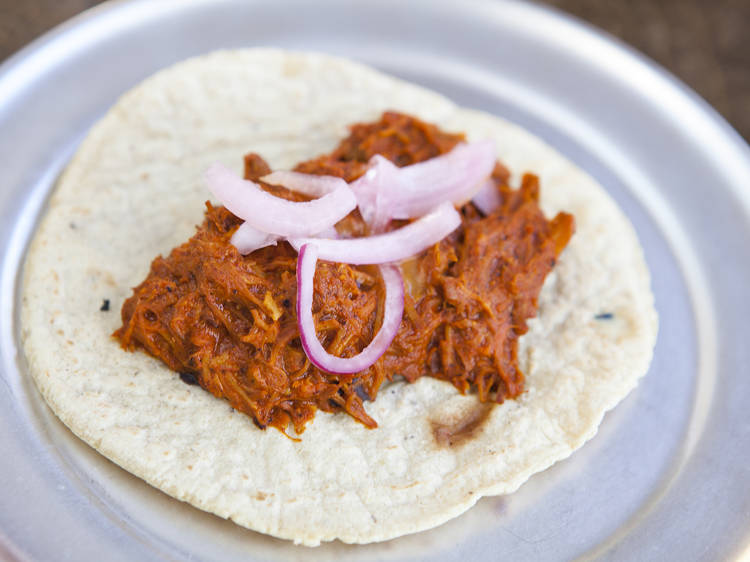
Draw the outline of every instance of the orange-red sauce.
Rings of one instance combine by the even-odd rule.
[[[450,381],[461,393],[475,391],[483,402],[516,397],[523,391],[524,378],[518,366],[517,340],[527,329],[526,320],[536,314],[536,300],[544,280],[575,229],[572,216],[562,212],[548,222],[538,207],[539,186],[536,176],[526,174],[518,191],[507,187],[508,171],[499,162],[492,174],[503,203],[486,218],[470,203],[461,208],[463,225],[438,244],[402,264],[406,289],[402,326],[387,352],[369,370],[353,375],[332,375],[312,366],[301,347],[296,320],[296,252],[285,242],[241,256],[228,240],[242,221],[222,207],[207,206],[205,220],[193,237],[166,256],[154,259],[149,274],[122,307],[123,326],[114,333],[126,350],[140,348],[165,362],[187,382],[196,383],[249,416],[262,428],[270,425],[285,430],[290,423],[300,433],[318,409],[330,412],[344,411],[371,429],[377,425],[363,408],[363,400],[374,400],[382,383],[399,375],[411,382],[424,375]],[[371,341],[382,315],[382,287],[376,268],[318,262],[313,309],[319,339],[330,353],[345,357],[354,356]],[[297,165],[298,171],[339,176],[350,182],[364,172],[369,158],[378,152],[401,167],[448,152],[464,138],[405,115],[388,112],[377,122],[352,126],[350,135],[331,153]],[[338,231],[350,236],[366,235],[367,229],[356,210],[337,225]],[[259,155],[245,156],[245,177],[255,179],[271,171]],[[264,187],[291,200],[303,198],[282,188]]]

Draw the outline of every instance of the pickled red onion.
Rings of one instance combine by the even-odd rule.
[[[235,246],[242,255],[247,255],[261,248],[272,245],[276,245],[278,241],[282,239],[280,236],[263,232],[253,228],[248,222],[243,222],[231,237],[230,243]],[[332,226],[317,234],[317,237],[324,239],[337,238],[338,234],[335,228]]]
[[[241,254],[245,255],[249,254],[258,249],[271,245],[275,245],[279,239],[278,235],[269,234],[258,230],[254,228],[248,223],[244,222],[240,226],[233,234],[230,241],[237,249]]]
[[[303,349],[313,365],[326,372],[338,374],[349,374],[362,371],[370,367],[386,351],[400,327],[404,304],[404,293],[403,280],[398,267],[386,265],[380,267],[385,287],[384,315],[380,329],[371,342],[356,356],[349,358],[337,357],[328,353],[318,340],[312,310],[315,269],[318,257],[317,242],[303,244],[300,248],[297,269],[297,322]]]
[[[259,178],[267,184],[281,186],[305,195],[318,198],[348,185],[343,179],[333,176],[308,174],[291,171],[276,171]]]
[[[399,168],[382,156],[376,155],[371,158],[368,171],[351,184],[363,217],[377,232],[391,219],[404,219],[422,216],[442,202],[449,201],[457,205],[465,203],[481,188],[483,180],[489,177],[495,165],[496,154],[494,142],[488,140],[479,142],[458,145],[446,154],[415,164]]]
[[[247,222],[254,228],[261,231],[282,236],[311,236],[334,225],[356,207],[356,198],[346,184],[319,198],[308,202],[292,202],[269,194],[252,181],[244,180],[217,162],[211,166],[204,175],[209,188],[216,198],[230,211]]]
[[[501,204],[501,196],[494,181],[490,178],[485,181],[472,199],[472,202],[485,216],[488,215]]]
[[[340,178],[285,171],[274,172],[261,178],[266,183],[283,186],[317,199],[307,202],[291,202],[271,195],[254,183],[240,178],[217,163],[206,172],[206,180],[212,192],[230,211],[245,221],[234,234],[231,241],[241,253],[248,253],[284,238],[299,251],[297,267],[297,321],[303,348],[310,361],[322,371],[339,374],[352,374],[367,369],[386,351],[398,331],[403,313],[404,289],[400,268],[390,264],[410,257],[437,243],[461,224],[461,217],[452,204],[461,204],[475,196],[480,207],[486,199],[487,208],[495,205],[489,185],[494,191],[494,183],[488,179],[494,166],[494,143],[486,142],[458,145],[450,153],[400,169],[379,154],[374,156],[366,173],[349,186]],[[385,287],[384,319],[381,328],[367,347],[354,357],[342,358],[329,354],[317,338],[312,311],[315,267],[319,258],[349,264],[379,264]],[[419,218],[410,224],[387,233],[352,239],[338,239],[334,225],[357,206],[372,232],[381,233],[391,219]]]
[[[343,239],[288,238],[289,243],[299,251],[305,244],[316,244],[320,259],[357,265],[390,263],[407,259],[440,241],[461,224],[461,217],[450,202],[445,202],[429,213],[405,226],[387,233],[359,238]]]

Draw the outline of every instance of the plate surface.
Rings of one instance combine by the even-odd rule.
[[[382,1],[365,4],[331,0],[305,2],[136,0],[105,5],[65,23],[0,66],[0,246],[2,253],[0,324],[0,479],[4,484],[0,518],[0,558],[95,560],[291,560],[524,559],[547,560],[602,557],[609,559],[730,559],[747,552],[750,540],[750,379],[747,289],[750,284],[750,148],[708,105],[674,79],[626,47],[550,9],[517,2]],[[26,373],[17,338],[18,279],[24,252],[50,189],[86,131],[123,92],[155,71],[184,58],[216,49],[258,45],[321,51],[351,57],[443,93],[460,104],[501,115],[535,133],[596,178],[618,202],[634,224],[645,250],[660,318],[660,332],[651,370],[634,393],[604,419],[598,435],[569,459],[536,476],[510,497],[486,498],[466,514],[434,530],[376,545],[352,546],[334,543],[310,550],[252,532],[173,500],[110,463],[68,432],[44,404]]]

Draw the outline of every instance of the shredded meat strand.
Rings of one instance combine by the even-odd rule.
[[[296,321],[296,252],[285,242],[242,256],[229,241],[241,221],[224,208],[206,204],[205,220],[192,238],[165,257],[155,258],[148,276],[122,305],[123,326],[114,333],[126,350],[142,349],[161,360],[188,381],[194,382],[252,418],[259,427],[273,426],[284,432],[291,425],[300,434],[318,409],[328,412],[344,411],[369,428],[378,426],[366,412],[362,401],[374,400],[383,382],[399,375],[412,382],[425,375],[451,382],[462,394],[474,390],[482,402],[517,397],[524,389],[524,377],[518,366],[517,339],[527,331],[527,319],[535,315],[538,292],[574,230],[573,216],[561,213],[548,222],[538,207],[539,183],[535,175],[524,175],[520,189],[508,188],[508,172],[499,162],[492,174],[503,203],[486,218],[470,203],[462,207],[463,226],[438,244],[402,264],[406,288],[404,317],[397,335],[387,352],[368,370],[352,375],[333,375],[313,367],[301,347]],[[375,335],[382,313],[382,282],[376,268],[319,261],[315,276],[313,310],[318,337],[329,353],[348,358],[360,352]],[[401,167],[449,152],[464,136],[447,133],[407,115],[387,111],[378,122],[353,125],[350,135],[331,153],[297,165],[296,171],[339,176],[350,182],[364,173],[369,158],[378,152]],[[356,210],[336,225],[340,233],[350,236],[364,236],[368,230]],[[266,162],[256,154],[245,155],[245,177],[256,180],[271,171]],[[303,201],[303,197],[286,189],[264,185],[271,193],[290,199]]]

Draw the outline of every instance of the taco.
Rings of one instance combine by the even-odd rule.
[[[511,493],[532,474],[567,456],[594,435],[603,415],[629,392],[648,368],[656,335],[656,315],[643,254],[630,224],[598,184],[553,150],[519,128],[490,115],[459,108],[441,96],[348,61],[321,55],[255,49],[215,53],[180,63],[153,76],[127,94],[94,126],[57,186],[27,256],[22,305],[22,339],[30,371],[49,406],[72,431],[114,462],[170,495],[255,530],[311,546],[332,539],[360,543],[384,540],[435,526],[473,506],[481,496]],[[556,239],[537,301],[536,318],[522,322],[513,353],[524,379],[523,391],[504,380],[461,377],[439,362],[436,376],[409,376],[388,372],[366,385],[338,384],[337,393],[300,418],[259,408],[241,412],[195,385],[209,368],[178,376],[163,362],[142,352],[122,350],[130,307],[123,308],[124,326],[118,312],[148,276],[155,255],[167,255],[195,234],[195,225],[225,224],[224,241],[239,224],[210,205],[205,223],[203,172],[216,161],[239,172],[243,153],[259,153],[272,170],[287,170],[335,151],[354,123],[377,123],[389,119],[407,119],[474,140],[491,139],[504,166],[494,170],[498,183],[521,184],[521,174],[531,171],[541,179],[540,209],[548,217],[573,215],[576,224]],[[538,193],[528,175],[519,190],[535,200]],[[284,315],[270,291],[269,316]],[[270,423],[289,434],[262,427]]]

